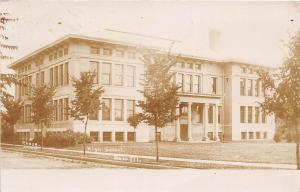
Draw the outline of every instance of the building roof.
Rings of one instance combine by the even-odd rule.
[[[151,49],[164,51],[168,51],[170,48],[170,39],[167,44],[158,43],[154,45],[148,42],[142,41],[128,41],[116,40],[105,38],[92,37],[83,35],[73,34],[69,34],[59,39],[40,48],[8,65],[9,68],[15,69],[16,66],[43,52],[48,50],[54,46],[59,45],[57,44],[63,43],[71,39],[78,39],[82,40],[100,42],[120,45],[132,47],[139,47],[143,46]],[[243,64],[247,65],[260,66],[272,69],[272,67],[256,64],[246,61],[234,59],[229,59],[221,55],[214,53],[208,51],[201,56],[197,54],[193,53],[187,53],[182,49],[180,49],[179,45],[174,45],[171,49],[176,51],[171,51],[172,54],[177,54],[187,58],[203,60],[221,63],[232,63]],[[207,54],[209,56],[203,56]]]

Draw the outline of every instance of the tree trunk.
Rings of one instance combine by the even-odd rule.
[[[40,123],[41,131],[41,151],[43,151],[43,128],[42,123]]]
[[[300,158],[299,154],[300,156],[299,151],[299,140],[298,125],[298,119],[296,119],[295,124],[296,138],[296,156],[297,170],[300,170]]]
[[[156,162],[160,161],[159,160],[159,156],[158,145],[158,135],[157,126],[155,126],[155,133],[156,147]]]
[[[88,116],[87,116],[85,124],[84,137],[83,145],[84,149],[84,156],[86,153],[86,132],[88,120]]]

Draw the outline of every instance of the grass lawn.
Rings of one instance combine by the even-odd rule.
[[[226,143],[186,143],[164,142],[159,142],[159,155],[166,157],[174,157],[195,159],[216,160],[251,162],[276,163],[280,163],[295,164],[296,159],[295,152],[295,144],[287,143],[248,142],[244,142],[236,143],[238,142]],[[155,143],[93,143],[88,146],[94,145],[92,146],[99,148],[103,152],[122,153],[126,154],[155,156]],[[73,147],[67,149],[72,149],[83,150],[83,146],[81,145]]]

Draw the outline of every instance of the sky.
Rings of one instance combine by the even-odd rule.
[[[18,0],[14,1],[0,1],[0,11],[10,12],[12,16],[17,17],[18,21],[7,25],[6,35],[11,39],[7,42],[19,46],[18,50],[9,53],[16,60],[37,49],[68,34],[78,34],[90,36],[107,38],[167,48],[171,47],[173,41],[172,51],[213,59],[232,59],[267,66],[279,66],[288,53],[286,45],[293,34],[300,29],[300,4],[295,2],[217,2],[187,1],[183,2],[175,1],[134,1],[111,2],[105,1],[35,1]],[[217,51],[209,50],[208,34],[212,30],[220,31],[220,39]],[[154,36],[172,40],[166,40],[116,32],[112,30],[142,34],[148,36]],[[6,71],[6,65],[13,61],[1,61],[1,71]]]

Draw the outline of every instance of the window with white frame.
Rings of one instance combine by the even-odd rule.
[[[107,98],[103,98],[102,101],[102,120],[111,120],[111,99]]]
[[[123,121],[123,100],[121,99],[115,99],[115,110],[114,108],[115,112],[115,121]]]
[[[90,71],[94,76],[93,83],[96,84],[98,83],[98,70],[99,62],[95,61],[90,61]]]
[[[192,78],[194,79],[193,82],[193,92],[196,93],[200,93],[201,91],[201,77],[202,76],[196,75]]]
[[[123,86],[123,65],[121,64],[116,64],[115,67],[114,72],[115,70],[115,74],[114,77],[115,75],[114,84],[117,86]]]
[[[185,78],[185,92],[191,93],[190,92],[192,91],[192,75],[186,75]]]
[[[135,112],[135,100],[127,100],[127,118],[133,116]]]
[[[111,63],[102,63],[102,84],[105,85],[111,85]]]

